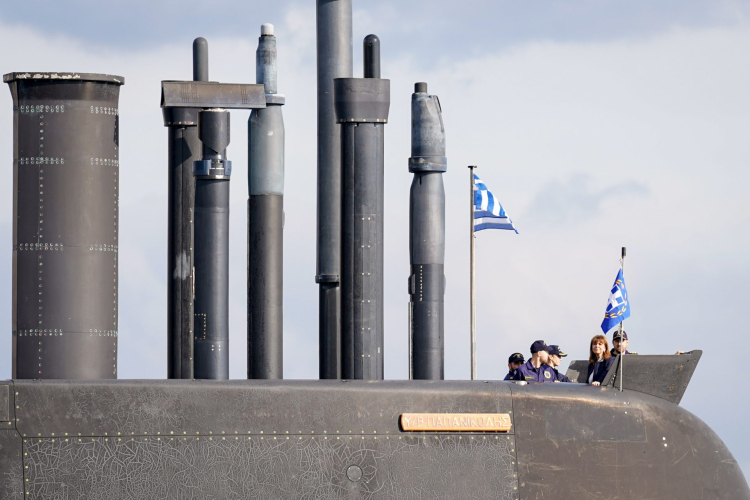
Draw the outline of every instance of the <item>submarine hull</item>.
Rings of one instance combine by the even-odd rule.
[[[0,381],[0,488],[0,497],[12,499],[250,498],[482,498],[523,499],[596,497],[626,499],[661,498],[750,499],[750,491],[739,466],[717,435],[695,416],[676,405],[646,394],[574,384],[534,384],[523,386],[505,382],[476,383],[457,381],[300,381],[278,380],[196,381],[101,381]],[[473,413],[509,414],[511,424],[509,432],[415,432],[403,430],[399,418],[406,413],[468,414]]]

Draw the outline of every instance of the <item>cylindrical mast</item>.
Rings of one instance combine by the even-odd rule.
[[[342,212],[341,253],[342,377],[348,379],[361,379],[372,380],[383,379],[383,264],[384,164],[384,126],[387,121],[390,102],[390,81],[377,78],[344,78],[334,80],[337,119],[342,125]],[[365,38],[365,75],[379,75],[379,40],[374,34]]]
[[[337,124],[334,107],[334,79],[351,77],[353,73],[352,24],[352,0],[317,0],[317,47],[318,139],[317,204],[317,260],[316,283],[320,284],[319,295],[319,375],[321,379],[341,379],[341,300],[340,295],[341,247],[341,126]]]
[[[194,327],[194,378],[199,379],[228,379],[228,266],[229,244],[229,207],[231,162],[226,160],[226,149],[230,140],[230,117],[227,109],[207,109],[199,112],[198,121],[199,137],[203,145],[201,159],[193,164],[193,173],[195,177],[195,233],[194,237],[195,277]]]
[[[469,166],[470,176],[470,272],[470,374],[471,380],[476,380],[477,376],[476,351],[476,338],[475,283],[475,252],[476,236],[474,228],[474,191],[475,187],[474,172],[475,166]]]
[[[198,135],[197,120],[198,108],[163,108],[164,123],[168,128],[169,151],[168,156],[168,295],[167,305],[168,315],[168,379],[193,379],[193,216],[195,197],[195,180],[192,172],[193,162],[201,158],[201,143]],[[203,38],[196,38],[193,43],[193,81],[208,81],[208,42]]]
[[[444,379],[444,302],[445,282],[444,273],[445,251],[445,194],[442,175],[447,169],[447,160],[445,156],[445,136],[440,104],[437,96],[427,94],[427,83],[415,84],[415,92],[412,96],[412,155],[409,161],[409,171],[414,174],[410,195],[410,258],[411,270],[408,282],[410,298],[410,311],[411,379],[440,380]]]
[[[283,200],[284,178],[284,125],[281,107],[284,103],[284,96],[277,93],[277,53],[273,25],[264,23],[261,28],[261,35],[256,55],[256,83],[265,85],[266,108],[252,110],[248,124],[249,163],[248,238],[248,331],[248,379],[283,379]]]
[[[119,76],[77,73],[18,72],[5,75],[3,81],[9,84],[13,100],[13,291],[12,324],[13,346],[12,378],[17,379],[112,379],[117,378],[119,178],[119,90],[125,79]]]

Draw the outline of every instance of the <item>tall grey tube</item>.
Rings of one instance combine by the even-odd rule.
[[[193,216],[195,196],[195,180],[192,172],[193,162],[201,158],[201,144],[198,134],[197,122],[198,108],[163,108],[164,124],[168,129],[168,190],[168,298],[167,302],[168,318],[168,379],[193,379]],[[193,81],[208,81],[208,44],[204,38],[196,38],[193,43]]]
[[[316,282],[319,286],[319,378],[324,379],[341,379],[341,308],[340,285],[341,263],[341,126],[337,124],[334,107],[334,79],[352,77],[353,73],[352,24],[352,0],[317,0],[317,59],[318,129],[317,214],[317,259]]]
[[[440,104],[437,96],[427,94],[427,83],[415,84],[415,92],[412,96],[412,155],[409,161],[409,171],[414,174],[410,195],[410,276],[408,282],[410,298],[410,379],[442,380],[444,376],[444,302],[445,282],[444,273],[445,251],[445,194],[442,175],[447,169],[447,160],[445,154],[445,136]]]
[[[9,85],[13,100],[13,206],[12,329],[13,341],[12,378],[17,379],[117,379],[118,312],[119,148],[119,90],[125,79],[113,75],[65,73],[19,72],[4,75],[3,81]]]
[[[284,125],[281,107],[284,103],[284,96],[277,93],[277,53],[273,25],[264,23],[261,28],[261,34],[256,55],[256,83],[265,85],[266,108],[252,110],[248,124],[249,135],[248,176],[249,189],[248,212],[248,327],[248,379],[283,379],[283,200],[284,178]]]
[[[226,160],[226,149],[230,140],[230,113],[224,109],[200,110],[198,119],[199,137],[203,144],[202,159],[193,164],[193,173],[196,179],[195,206],[195,243],[194,247],[195,267],[194,334],[194,378],[199,379],[229,379],[228,352],[228,265],[229,243],[229,207],[231,162]]]
[[[383,266],[384,164],[384,126],[387,122],[390,103],[390,81],[377,78],[346,78],[335,80],[335,96],[337,119],[342,125],[342,189],[341,272],[342,378],[377,380],[384,378],[383,361]],[[372,34],[365,39],[365,74],[379,74],[379,40]]]

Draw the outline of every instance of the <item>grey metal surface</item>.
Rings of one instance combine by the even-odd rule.
[[[579,383],[587,383],[587,373],[589,361],[587,360],[572,360],[566,372],[566,375],[571,381]]]
[[[412,98],[411,156],[409,160],[409,170],[414,173],[410,194],[410,275],[408,281],[408,292],[410,296],[410,372],[413,379],[443,380],[444,376],[444,305],[445,283],[444,267],[445,259],[445,194],[441,172],[447,171],[447,160],[445,156],[445,134],[438,96],[428,95],[426,83],[417,83]]]
[[[226,381],[206,380],[122,380],[73,383],[65,381],[15,381],[17,429],[25,437],[75,436],[80,432],[84,436],[131,436],[144,435],[209,437],[243,435],[282,437],[297,435],[324,436],[400,436],[425,434],[399,431],[399,418],[402,413],[438,412],[455,413],[507,413],[512,410],[511,393],[508,383],[472,383],[465,381],[367,381],[237,380]]]
[[[15,381],[17,431],[0,431],[0,476],[12,479],[0,485],[15,494],[23,483],[29,498],[47,499],[206,498],[467,498],[542,499],[618,498],[624,500],[658,498],[750,500],[750,490],[740,468],[719,438],[700,419],[666,401],[636,392],[569,384],[530,384],[523,386],[503,382],[363,381],[174,381]],[[513,425],[509,433],[403,432],[398,425],[401,413],[510,413]]]
[[[266,104],[264,89],[262,85],[188,81],[162,81],[161,107],[170,107],[209,108],[248,109],[264,108]]]
[[[152,436],[119,443],[105,438],[88,438],[85,447],[76,443],[46,440],[32,440],[28,446],[28,463],[35,468],[26,486],[31,498],[101,499],[142,498],[176,499],[197,498],[226,499],[378,499],[433,498],[446,499],[469,498],[480,499],[517,499],[513,485],[511,439],[476,439],[436,436],[414,437],[392,440],[371,437],[336,440],[308,436],[277,440],[242,437],[225,439],[191,438],[159,441]],[[350,481],[345,473],[353,462],[363,469],[363,478],[356,482]],[[113,461],[122,465],[112,468],[109,464]],[[461,457],[459,468],[454,457]]]
[[[194,335],[194,377],[198,379],[228,379],[229,373],[228,341],[229,337],[228,315],[229,291],[228,281],[229,243],[229,211],[231,162],[226,160],[226,149],[230,141],[230,117],[226,109],[201,110],[199,114],[199,136],[203,146],[202,160],[194,162],[193,173],[196,177],[195,187],[194,260],[195,264]]]
[[[252,111],[248,123],[248,177],[249,187],[248,214],[248,269],[247,298],[248,378],[259,379],[283,379],[283,209],[285,132],[281,105],[270,102],[284,102],[274,99],[278,90],[276,38],[273,34],[273,25],[262,25],[256,57],[256,83],[264,85],[267,97],[271,97],[266,108]]]
[[[115,75],[99,74],[72,72],[11,72],[3,76],[3,81],[6,83],[17,81],[28,81],[33,80],[42,81],[46,80],[53,81],[93,82],[106,83],[111,83],[120,85],[124,85],[125,81],[123,77]]]
[[[248,379],[283,379],[283,195],[267,194],[265,195],[252,195],[249,200],[248,267]]]
[[[370,34],[365,37],[363,43],[364,75],[363,73],[364,78],[373,79],[381,79],[381,60],[380,40],[376,35]]]
[[[10,414],[10,387],[7,385],[0,385],[0,429],[2,429],[2,423],[11,421]]]
[[[355,79],[334,79],[336,118],[342,125],[341,157],[342,161],[341,248],[341,378],[375,380],[384,379],[384,313],[383,309],[384,207],[384,125],[388,118],[390,81],[373,78]],[[374,35],[368,35],[364,43],[364,74],[380,74],[379,44]],[[363,110],[374,113],[361,120],[350,119]]]
[[[702,354],[702,350],[696,350],[680,355],[624,355],[622,384],[624,389],[637,391],[664,399],[675,404],[679,404],[688,386]],[[616,388],[620,385],[618,377],[620,373],[619,366],[613,373],[611,384]]]
[[[248,173],[248,184],[250,196],[257,195],[284,195],[284,162],[285,130],[281,105],[270,104],[264,109],[253,110],[250,115],[248,123],[249,136]]]
[[[551,498],[570,499],[595,498],[642,499],[646,498],[693,499],[750,499],[750,490],[737,462],[715,433],[695,416],[675,405],[661,399],[631,391],[620,392],[614,388],[584,386],[572,384],[530,384],[526,386],[512,385],[520,498],[533,500]]]
[[[383,300],[383,229],[384,197],[383,193],[384,177],[384,126],[380,124],[345,124],[342,142],[343,159],[342,227],[341,284],[342,378],[374,380],[383,378],[384,321]]]
[[[4,500],[20,500],[24,498],[24,469],[22,459],[22,441],[19,435],[15,429],[4,429],[0,428],[0,497]]]
[[[438,388],[426,383],[416,386],[401,381],[378,384],[331,381],[119,381],[115,383],[30,383],[17,386],[19,413],[14,444],[24,446],[24,463],[0,461],[0,474],[28,471],[25,484],[19,479],[11,484],[26,486],[29,498],[104,499],[152,498],[459,498],[470,490],[475,498],[515,499],[514,435],[402,433],[398,424],[400,413],[438,410],[461,412],[510,412],[510,392],[505,384],[467,386],[466,382],[454,382]],[[362,478],[352,482],[346,474],[352,465],[361,469]]]
[[[11,73],[3,78],[9,83],[14,105],[13,193],[13,373],[15,378],[116,378],[118,298],[117,291],[118,279],[119,89],[123,79],[109,75],[65,73]]]
[[[173,379],[193,379],[193,268],[194,264],[193,245],[193,223],[195,196],[195,180],[192,172],[193,162],[200,159],[202,146],[198,135],[197,120],[198,110],[194,108],[163,108],[165,124],[168,128],[168,190],[168,293],[167,304],[168,356],[167,377]],[[193,78],[197,81],[208,81],[208,42],[202,38],[196,38],[193,43]]]
[[[261,34],[256,52],[256,84],[264,84],[265,94],[278,94],[277,49],[277,44],[272,25],[268,24],[261,27]]]
[[[341,261],[341,128],[336,122],[334,106],[334,79],[353,76],[352,11],[352,0],[317,0],[316,5],[318,149],[317,166],[317,243],[316,282],[319,286],[319,378],[324,379],[341,379],[340,269]]]
[[[510,392],[506,384],[473,384],[454,382],[436,388],[432,383],[313,381],[120,381],[114,384],[29,384],[18,387],[18,426],[27,454],[24,465],[29,467],[27,487],[31,498],[126,498],[342,498],[480,498],[517,499],[512,434],[499,433],[424,433],[400,432],[398,419],[403,412],[511,412]],[[362,479],[350,481],[346,471],[353,465],[362,469]]]
[[[679,404],[688,386],[693,374],[702,355],[702,350],[695,350],[679,355],[626,355],[624,360],[623,375],[622,380],[624,389],[636,391],[658,397],[675,404]],[[566,374],[573,382],[586,383],[588,360],[576,360],[571,362]],[[611,367],[602,384],[619,388],[619,379],[620,367],[618,359]]]
[[[209,60],[208,43],[206,39],[198,36],[193,43],[193,81],[201,81],[205,82],[209,81]]]
[[[334,81],[336,110],[336,118],[339,123],[387,123],[390,104],[390,80],[384,79],[350,78],[339,78]]]
[[[16,421],[14,407],[15,395],[13,388],[12,381],[0,381],[0,499],[20,500],[23,496],[23,481],[22,446],[21,436],[16,430],[15,425]]]

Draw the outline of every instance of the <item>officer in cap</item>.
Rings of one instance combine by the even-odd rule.
[[[520,365],[524,364],[525,360],[523,354],[519,353],[514,353],[509,357],[508,361],[508,365],[509,373],[505,376],[504,380],[509,381],[507,380],[512,380],[516,370]]]
[[[627,347],[629,343],[627,333],[624,331],[620,332],[618,329],[613,335],[613,347],[610,352],[611,355],[614,356],[621,354],[638,354],[635,352],[627,351]]]
[[[513,380],[532,382],[554,382],[557,380],[553,369],[547,364],[549,359],[549,348],[544,341],[538,340],[533,343],[530,349],[532,356],[528,361],[517,368]]]
[[[561,351],[558,345],[550,345],[549,358],[548,365],[554,370],[557,381],[562,382],[573,382],[564,374],[559,373],[557,367],[561,365],[562,357],[567,357],[567,353]]]

